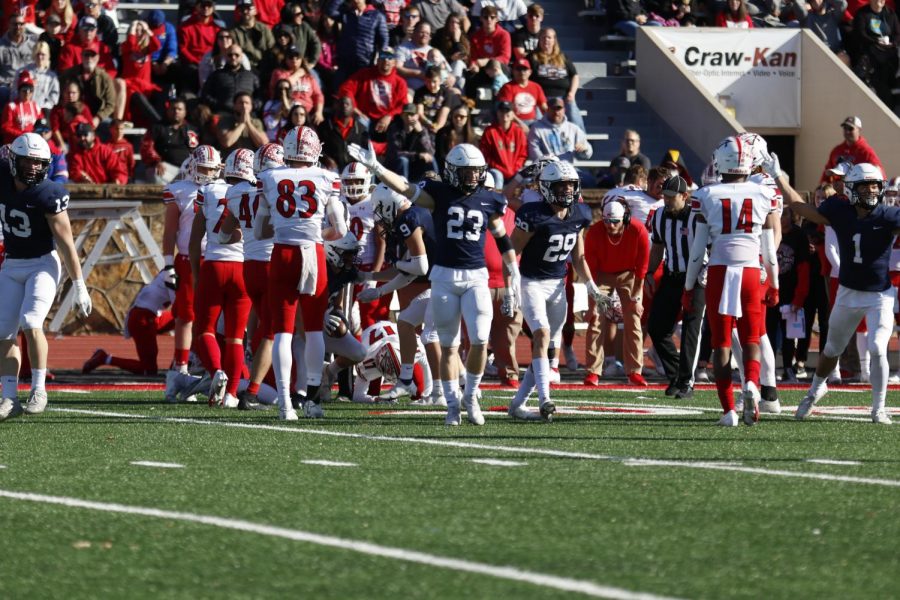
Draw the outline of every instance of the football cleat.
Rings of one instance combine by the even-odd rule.
[[[228,381],[227,375],[220,369],[214,373],[210,384],[208,396],[208,405],[212,407],[215,406],[221,406],[224,400],[225,391]]]
[[[24,405],[24,412],[31,415],[43,413],[48,401],[46,389],[35,389],[31,391],[28,402]]]
[[[760,395],[756,385],[752,382],[748,382],[746,386],[747,390],[743,393],[744,399],[742,414],[744,423],[749,426],[755,425],[759,420],[759,407]]]
[[[225,408],[238,408],[240,401],[236,397],[227,392],[223,398],[222,406]]]
[[[477,399],[473,398],[465,401],[467,416],[467,420],[474,425],[480,426],[485,424],[485,420],[479,403]]]
[[[693,386],[688,385],[684,385],[686,386],[680,387],[673,397],[676,399],[689,399],[693,398],[694,392]]]
[[[250,394],[246,389],[238,393],[238,399],[237,410],[267,410],[267,407],[261,404],[256,394]]]
[[[888,379],[888,383],[891,384],[900,384],[900,372],[896,372],[892,374],[891,374],[889,378]]]
[[[297,421],[299,418],[297,412],[293,408],[289,406],[290,407],[279,408],[279,420],[292,421]]]
[[[304,402],[303,407],[304,417],[310,419],[319,419],[324,417],[324,411],[321,405],[316,403],[312,400],[308,400]]]
[[[448,402],[447,412],[445,418],[445,425],[450,426],[458,426],[461,424],[460,409],[458,402]]]
[[[508,411],[508,415],[515,420],[530,421],[539,421],[543,419],[540,414],[533,411],[529,410],[522,405]]]
[[[892,425],[892,418],[888,414],[885,409],[881,409],[872,413],[872,419],[873,423],[887,425]]]
[[[97,368],[105,364],[109,355],[102,349],[96,349],[92,355],[83,365],[82,370],[82,374],[88,374]]]
[[[759,403],[759,412],[769,414],[780,414],[782,409],[779,399],[776,398],[775,400],[761,400]]]
[[[443,394],[439,389],[437,392],[431,395],[431,405],[436,406],[447,408],[447,402]]]
[[[564,363],[566,368],[571,371],[577,371],[581,366],[578,361],[574,349],[571,345],[563,345],[563,351]]]
[[[723,415],[717,423],[718,426],[727,427],[737,427],[739,424],[739,419],[736,411],[732,410]]]
[[[402,397],[416,397],[418,393],[417,385],[412,380],[408,384],[398,379],[390,389],[380,395],[380,400],[385,401],[395,401]]]
[[[554,384],[559,384],[561,381],[561,376],[558,368],[551,367],[548,373],[549,383]]]
[[[671,381],[667,387],[664,393],[666,397],[671,397],[676,395],[680,388],[680,387],[675,381]]]
[[[821,399],[827,392],[827,384],[824,384],[819,393],[814,395],[809,391],[798,406],[794,416],[796,420],[802,420],[808,417],[811,413],[813,408],[820,398]]]
[[[17,398],[3,398],[0,402],[0,421],[16,417],[22,414],[23,412],[22,406]]]
[[[175,370],[170,370],[166,372],[165,399],[166,403],[174,404],[178,402],[178,398],[177,379],[180,372]]]
[[[432,406],[432,400],[430,396],[423,396],[418,399],[410,401],[409,404],[411,406],[415,406],[419,407],[424,406]]]
[[[553,419],[553,415],[556,411],[556,406],[550,399],[540,404],[539,410],[540,412],[540,417],[545,421],[550,423]]]
[[[706,369],[704,368],[698,368],[695,372],[695,376],[694,378],[696,383],[710,383],[710,379]]]

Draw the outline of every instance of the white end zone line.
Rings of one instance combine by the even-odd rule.
[[[452,570],[490,576],[497,578],[601,598],[628,600],[668,600],[668,597],[600,585],[593,582],[522,570],[514,567],[492,565],[355,540],[342,538],[235,519],[153,508],[118,504],[0,489],[0,497],[37,503],[58,505],[110,513],[124,514],[187,522],[325,546],[375,556]]]
[[[234,422],[221,422],[196,419],[169,417],[160,417],[80,409],[49,408],[49,410],[58,412],[154,421],[194,425],[214,426],[256,430],[275,431],[298,434],[320,435],[361,440],[416,444],[483,450],[516,454],[523,454],[626,463],[631,460],[631,466],[663,466],[733,471],[772,476],[852,483],[890,487],[900,487],[900,480],[883,479],[834,475],[823,473],[781,470],[718,464],[706,462],[674,461],[666,461],[589,453],[564,451],[540,448],[504,446],[458,441],[449,439],[397,437],[361,434],[295,427]]]

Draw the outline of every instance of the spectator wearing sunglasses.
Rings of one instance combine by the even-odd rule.
[[[236,94],[243,92],[255,96],[259,87],[259,81],[256,74],[244,68],[242,64],[243,51],[236,43],[226,51],[226,61],[224,66],[212,73],[204,86],[200,99],[215,112],[227,112],[231,110],[233,100]]]
[[[487,6],[491,6],[497,10],[499,25],[510,33],[514,32],[527,11],[527,6],[523,0],[475,0],[472,10],[472,15],[478,17],[483,14],[483,8]]]
[[[543,117],[532,124],[528,134],[528,154],[530,160],[536,161],[548,155],[554,155],[564,161],[572,162],[576,159],[585,160],[592,156],[593,150],[587,139],[585,132],[580,128],[567,120],[565,113],[565,101],[559,97],[553,97],[548,100],[548,111]],[[575,168],[579,173],[583,188],[595,187],[596,179],[593,175],[583,170]]]
[[[257,66],[265,53],[274,46],[274,37],[270,28],[265,24],[257,20],[257,8],[253,0],[238,0],[235,7],[238,17],[238,22],[230,30],[235,39],[235,43],[241,47],[253,67]]]
[[[875,151],[861,133],[862,122],[859,116],[848,116],[841,124],[844,141],[832,149],[822,174],[821,181],[828,181],[830,177],[829,170],[833,169],[842,163],[846,162],[852,165],[864,163],[869,163],[883,168],[880,160]]]
[[[503,65],[509,64],[512,52],[511,37],[508,31],[498,26],[499,12],[494,6],[486,6],[481,9],[481,29],[470,35],[471,45],[471,52],[469,70],[475,72],[484,67],[490,59],[496,59]]]

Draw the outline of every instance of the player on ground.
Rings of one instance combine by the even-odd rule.
[[[69,194],[63,186],[47,179],[51,158],[49,146],[39,134],[27,133],[16,137],[9,147],[7,164],[0,164],[0,219],[4,233],[5,259],[0,267],[0,289],[4,290],[0,310],[0,384],[2,391],[0,402],[0,421],[23,413],[17,394],[20,355],[16,341],[18,330],[22,329],[28,342],[28,352],[32,368],[31,391],[23,412],[34,415],[43,412],[48,401],[45,386],[48,348],[42,325],[54,301],[60,276],[60,255],[75,289],[75,305],[82,316],[87,317],[93,307],[86,287],[74,243],[67,211]]]
[[[292,347],[298,302],[300,307],[305,337],[304,360],[307,372],[306,395],[303,410],[306,418],[320,418],[324,416],[318,395],[325,352],[323,333],[324,314],[328,304],[327,279],[323,239],[338,239],[348,232],[343,207],[339,199],[340,185],[339,177],[317,165],[321,152],[321,144],[314,130],[302,125],[291,130],[284,139],[285,167],[270,170],[260,174],[257,188],[261,199],[254,228],[257,239],[275,238],[270,268],[269,298],[274,332],[273,358],[281,419],[296,420],[298,416],[291,403],[290,390],[292,358]],[[323,221],[327,213],[331,227],[323,233]]]
[[[175,286],[176,296],[172,311],[175,320],[173,369],[180,372],[187,372],[192,339],[192,324],[194,320],[194,285],[189,258],[189,240],[194,217],[194,203],[199,186],[209,182],[207,171],[219,168],[220,158],[217,151],[209,145],[196,147],[189,159],[182,165],[183,179],[168,184],[163,190],[163,201],[165,205],[165,217],[162,247],[164,258],[164,270],[169,284]],[[197,174],[198,163],[203,173]]]
[[[432,302],[435,322],[441,346],[441,379],[448,408],[445,424],[453,426],[460,424],[460,398],[457,384],[460,335],[460,320],[464,319],[471,344],[467,360],[466,385],[461,398],[466,407],[468,422],[483,426],[484,419],[476,396],[486,363],[486,345],[490,331],[492,308],[484,252],[485,232],[489,229],[496,239],[506,267],[506,287],[509,291],[503,306],[505,314],[512,315],[518,308],[520,296],[520,279],[516,256],[501,220],[508,202],[501,194],[483,189],[487,165],[479,148],[469,144],[460,144],[451,149],[445,160],[443,182],[425,181],[417,186],[381,166],[371,145],[367,150],[352,143],[347,151],[356,159],[364,164],[388,186],[431,212],[439,250],[429,277],[432,284]]]
[[[733,395],[730,363],[731,357],[731,332],[736,322],[740,341],[743,349],[745,378],[743,420],[746,425],[754,425],[758,420],[760,365],[759,334],[762,316],[759,258],[762,254],[769,285],[763,298],[768,306],[777,304],[778,276],[773,227],[775,219],[776,201],[773,189],[748,181],[753,156],[738,137],[728,137],[715,149],[714,158],[722,182],[697,190],[692,197],[692,209],[697,215],[697,228],[691,250],[682,303],[688,312],[692,306],[692,291],[705,257],[707,242],[711,241],[706,296],[714,359],[716,386],[724,414],[718,423],[722,426],[738,426],[738,420]]]
[[[532,361],[509,408],[510,417],[526,420],[543,419],[550,422],[556,409],[550,397],[550,367],[548,355],[549,341],[559,339],[567,313],[565,282],[567,262],[571,254],[575,271],[587,284],[588,292],[598,306],[603,307],[606,299],[594,282],[584,257],[584,232],[592,222],[591,209],[580,201],[580,183],[578,174],[570,163],[556,162],[545,166],[539,176],[539,186],[544,202],[523,204],[516,214],[516,225],[511,241],[517,254],[521,254],[522,296],[522,308],[525,320],[532,332]],[[540,416],[527,410],[524,405],[536,385],[538,391]]]
[[[273,243],[272,239],[256,239],[253,229],[260,201],[255,189],[247,191],[243,185],[240,190],[230,191],[226,195],[228,214],[221,230],[224,237],[240,227],[244,253],[243,270],[244,284],[256,317],[250,341],[250,348],[253,356],[248,387],[238,393],[238,410],[248,410],[260,408],[257,393],[271,365],[273,338],[270,307],[268,299],[269,269]],[[266,143],[254,153],[253,166],[255,177],[266,171],[284,166],[284,148],[278,143]]]
[[[882,205],[885,182],[880,168],[868,163],[863,163],[853,167],[845,180],[849,193],[849,202],[838,194],[826,199],[817,209],[807,204],[795,193],[785,192],[792,210],[811,222],[831,226],[836,232],[842,266],[837,296],[829,320],[828,340],[822,352],[809,390],[795,413],[796,419],[801,420],[809,416],[815,405],[827,392],[826,380],[862,319],[866,320],[868,331],[868,349],[871,357],[870,374],[872,389],[872,422],[880,424],[892,424],[885,408],[888,375],[887,347],[893,328],[893,312],[894,302],[889,273],[891,251],[895,236],[900,234],[900,208]],[[787,185],[783,177],[778,180],[783,187]]]

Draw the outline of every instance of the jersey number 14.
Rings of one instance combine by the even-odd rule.
[[[752,215],[752,199],[744,199],[740,206],[737,217],[737,221],[734,227],[734,232],[741,231],[745,233],[752,233],[753,226]],[[723,213],[722,218],[722,234],[729,234],[733,232],[732,225],[732,201],[728,198],[721,199]]]

